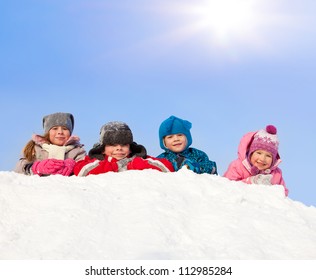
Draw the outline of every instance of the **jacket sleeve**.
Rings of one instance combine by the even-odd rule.
[[[33,162],[30,162],[25,159],[26,158],[21,158],[17,163],[14,169],[14,172],[27,175],[31,175],[33,174],[31,170],[31,168],[33,164]]]
[[[86,152],[84,148],[80,147],[76,155],[73,159],[76,161],[79,161],[84,159],[86,155]]]
[[[209,158],[206,153],[200,150],[196,149],[192,149],[193,156],[192,154],[193,161],[193,165],[195,165],[194,172],[195,172],[199,174],[205,173],[214,174],[218,175],[217,170],[216,162],[209,160]],[[191,160],[190,158],[187,159]]]
[[[249,184],[252,183],[247,179],[251,176],[250,175],[249,173],[246,177],[245,175],[241,168],[242,163],[238,160],[233,160],[235,161],[231,162],[227,170],[224,174],[223,177],[225,177],[231,180],[236,181],[242,181]]]
[[[169,168],[173,173],[173,171],[177,171],[179,170],[178,166],[177,157],[175,153],[168,151],[170,152],[166,152],[162,153],[156,157],[159,161],[160,160],[168,166],[168,170]]]
[[[174,171],[172,164],[166,159],[156,158],[148,156],[146,157],[148,158],[144,159],[140,157],[135,157],[132,161],[128,163],[127,168],[129,170],[135,170],[154,169],[163,172],[170,172]]]
[[[102,161],[96,159],[92,159],[88,156],[87,156],[82,160],[77,162],[74,167],[74,174],[77,176],[87,176],[93,174],[97,175],[98,174],[106,173],[111,171],[116,172],[118,171],[117,163],[113,161],[114,162],[110,162],[106,160],[102,160]]]
[[[273,175],[272,183],[273,185],[277,184],[278,185],[282,185],[284,188],[285,195],[288,196],[289,191],[283,178],[281,169],[279,168],[278,168],[274,170]]]
[[[283,185],[285,194],[287,197],[289,193],[289,189],[287,188],[285,183],[283,179],[282,180],[280,184]]]

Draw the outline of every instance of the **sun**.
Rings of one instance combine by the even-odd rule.
[[[167,3],[147,6],[143,7],[149,15],[157,15],[160,17],[153,17],[154,21],[162,24],[155,25],[155,33],[144,40],[139,45],[144,48],[150,46],[164,46],[158,50],[163,51],[169,48],[174,48],[181,45],[199,49],[200,53],[207,51],[213,58],[215,54],[217,58],[226,57],[236,60],[245,55],[248,57],[256,53],[269,54],[277,53],[278,49],[275,41],[280,33],[285,40],[293,17],[287,14],[280,4],[273,0],[168,0]]]
[[[164,8],[164,12],[175,22],[178,24],[179,36],[183,37],[186,33],[188,37],[198,35],[213,45],[218,45],[226,47],[241,45],[245,46],[265,44],[261,35],[270,27],[275,23],[275,18],[270,13],[273,5],[270,5],[272,0],[183,0],[181,3],[170,0],[169,4]]]
[[[210,0],[208,1],[203,1],[200,6],[196,6],[191,8],[191,13],[196,15],[196,24],[202,29],[207,29],[219,39],[223,40],[227,40],[229,36],[241,35],[249,31],[256,20],[256,12],[253,5],[255,1],[243,0]]]

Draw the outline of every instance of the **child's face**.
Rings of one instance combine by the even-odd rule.
[[[183,134],[171,134],[173,135],[168,135],[164,137],[164,143],[166,147],[167,148],[173,152],[178,153],[182,152],[186,148],[187,144],[187,139],[185,135]]]
[[[260,170],[264,170],[270,168],[272,164],[273,158],[272,153],[269,152],[264,150],[255,150],[257,151],[253,152],[250,158],[250,161],[252,165],[256,167]]]
[[[112,157],[118,160],[125,158],[130,154],[130,146],[129,144],[123,145],[118,144],[116,145],[106,145],[105,148],[104,153],[107,157],[108,156]]]
[[[70,132],[66,127],[60,126],[53,126],[49,131],[49,139],[52,144],[60,146],[63,146],[67,141],[70,137]]]

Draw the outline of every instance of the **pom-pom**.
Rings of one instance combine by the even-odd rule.
[[[267,125],[266,127],[266,131],[267,133],[275,135],[277,132],[277,130],[275,126],[271,125]]]

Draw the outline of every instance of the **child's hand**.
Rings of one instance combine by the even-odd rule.
[[[57,171],[56,174],[60,174],[64,176],[70,176],[73,171],[74,166],[76,162],[74,162],[76,161],[70,158],[69,158],[65,160],[64,161],[64,166]]]
[[[33,174],[36,174],[40,176],[45,175],[55,174],[64,166],[64,162],[63,160],[51,159],[44,159],[46,160],[36,161],[34,162],[32,166],[32,170]]]
[[[272,178],[272,174],[260,174],[250,177],[251,178],[251,182],[254,184],[273,185],[272,184],[271,182]]]
[[[199,165],[197,163],[193,163],[193,162],[187,159],[183,161],[182,168],[183,166],[195,172],[197,172],[199,169]]]

